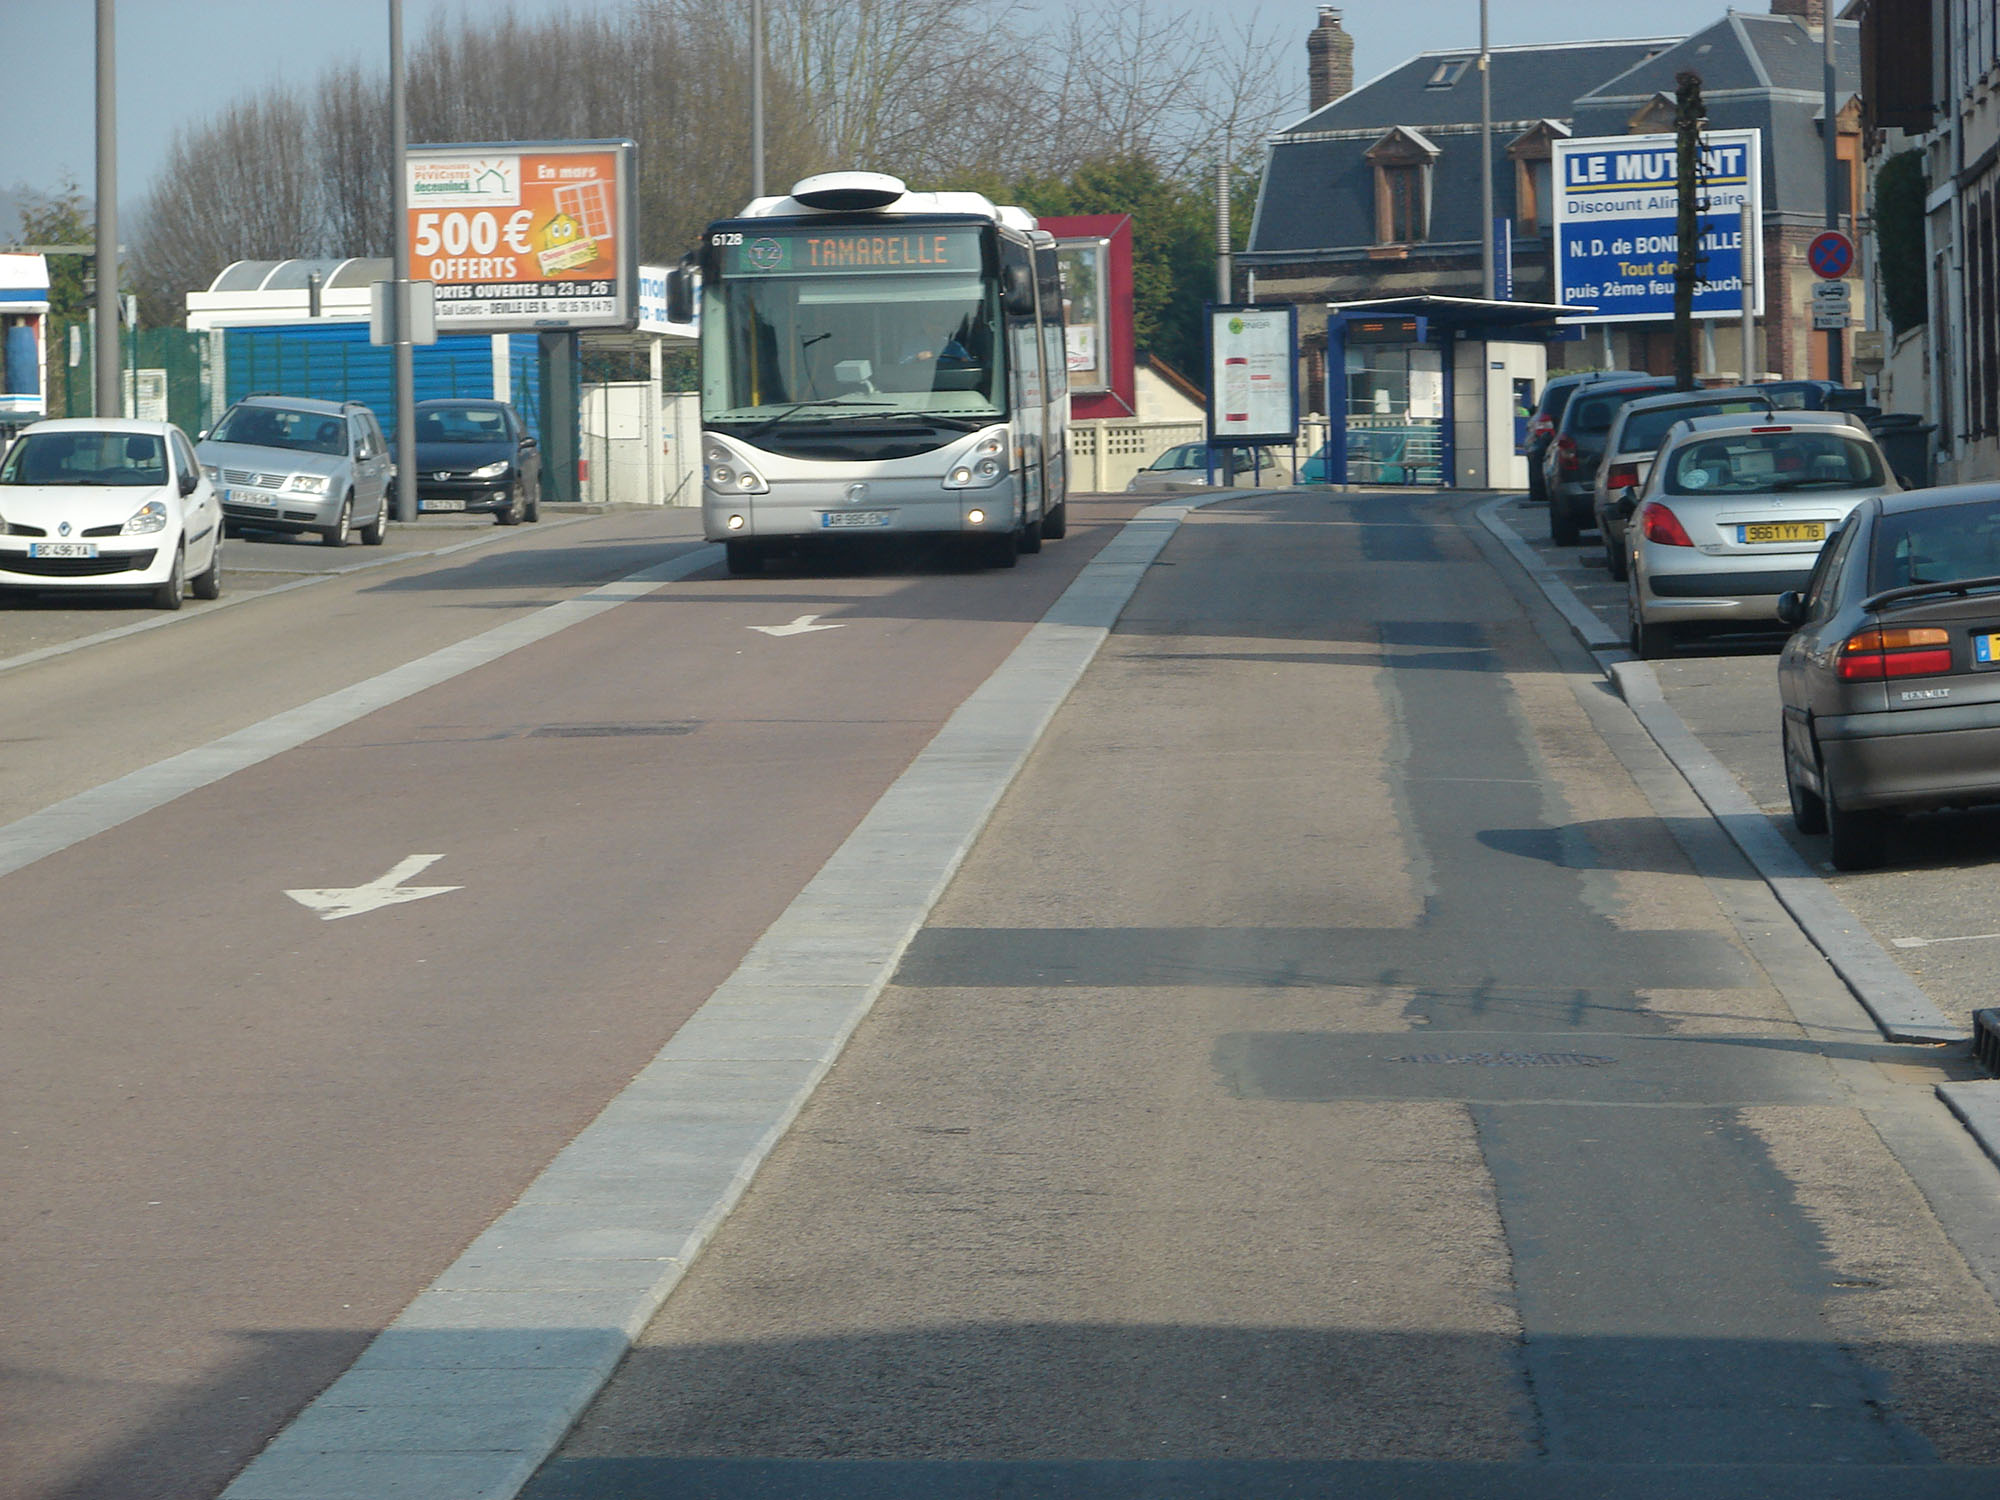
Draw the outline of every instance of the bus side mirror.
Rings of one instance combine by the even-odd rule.
[[[685,324],[694,321],[694,277],[690,269],[683,265],[670,270],[667,277],[666,298],[668,321]]]
[[[1005,312],[1011,316],[1032,317],[1037,309],[1036,287],[1028,268],[1015,264],[1003,266],[1001,282]]]

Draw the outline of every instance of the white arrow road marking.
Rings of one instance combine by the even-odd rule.
[[[373,881],[357,887],[289,890],[284,893],[329,921],[461,889],[457,886],[401,886],[401,881],[418,873],[445,856],[439,854],[411,855]]]
[[[1948,943],[1980,941],[2000,938],[2000,933],[1990,933],[1936,938],[1897,938],[1891,939],[1892,946],[1901,949],[1913,949]]]
[[[787,625],[767,626],[760,625],[746,627],[775,637],[781,637],[840,628],[846,622],[816,623],[820,618],[816,615],[809,614],[799,616]]]

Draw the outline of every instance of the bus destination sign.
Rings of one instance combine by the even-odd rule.
[[[977,230],[914,229],[889,233],[829,228],[821,231],[786,231],[778,233],[716,231],[710,244],[720,250],[723,275],[793,275],[820,271],[863,272],[963,271],[978,273],[983,267],[981,236]]]

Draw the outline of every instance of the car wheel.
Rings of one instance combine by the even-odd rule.
[[[1801,834],[1816,836],[1827,832],[1827,810],[1825,801],[1820,795],[1800,785],[1796,779],[1793,758],[1785,747],[1785,726],[1781,715],[1780,732],[1780,747],[1784,763],[1786,786],[1794,825]],[[1821,780],[1824,785],[1824,775],[1822,771]]]
[[[762,572],[765,560],[763,552],[753,543],[733,540],[725,542],[726,568],[730,576],[752,576]]]
[[[1632,653],[1641,660],[1657,660],[1671,656],[1674,646],[1674,630],[1663,624],[1647,622],[1643,616],[1637,576],[1628,576],[1627,604],[1629,623],[1629,642]]]
[[[163,610],[176,611],[182,608],[186,583],[184,546],[177,544],[169,578],[157,586],[152,593],[152,601],[155,607]]]
[[[1530,503],[1546,503],[1547,493],[1539,469],[1539,465],[1531,460],[1529,467],[1528,499]]]
[[[1023,526],[1017,535],[1019,552],[1026,554],[1033,554],[1041,552],[1043,537],[1043,523],[1039,520]]]
[[[1042,524],[1042,537],[1047,540],[1061,540],[1067,533],[1066,498],[1045,515]]]
[[[353,498],[351,492],[343,500],[335,525],[322,529],[321,534],[324,544],[333,547],[346,547],[350,539],[352,524]]]
[[[1609,529],[1600,527],[1600,533],[1603,538],[1603,544],[1606,567],[1611,578],[1616,581],[1626,581],[1628,568],[1627,558],[1623,547],[1619,542],[1615,542]]]
[[[1885,862],[1890,814],[1878,810],[1856,811],[1842,808],[1830,785],[1824,800],[1827,830],[1830,837],[1830,861],[1837,870],[1853,871],[1877,868]]]
[[[495,513],[496,523],[502,526],[517,526],[523,518],[523,502],[518,487],[510,489],[506,506]]]
[[[222,591],[221,575],[223,552],[223,538],[219,533],[216,537],[208,565],[191,580],[192,592],[197,599],[210,601],[220,598]]]
[[[384,543],[389,516],[389,497],[386,489],[379,503],[377,513],[371,522],[361,528],[360,535],[362,542],[369,546],[378,546]]]
[[[1578,524],[1564,499],[1558,494],[1552,494],[1549,501],[1550,534],[1552,541],[1561,546],[1576,546],[1580,536]]]
[[[539,481],[537,480],[529,495],[525,517],[526,521],[531,524],[538,523],[540,519],[539,506]]]

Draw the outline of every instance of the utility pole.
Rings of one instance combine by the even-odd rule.
[[[1216,170],[1216,195],[1217,285],[1216,300],[1219,305],[1232,303],[1233,272],[1229,153],[1227,145]]]
[[[1481,92],[1481,145],[1482,296],[1489,301],[1496,298],[1495,226],[1494,220],[1492,117],[1488,20],[1488,0],[1480,0],[1480,37],[1478,62]]]
[[[1692,307],[1698,272],[1699,204],[1697,199],[1701,125],[1706,115],[1700,76],[1690,70],[1677,74],[1675,119],[1677,215],[1673,305],[1674,364],[1676,389],[1686,391],[1695,389],[1695,368]]]
[[[751,183],[753,199],[765,197],[764,53],[764,0],[751,0],[751,130],[752,170]]]
[[[408,134],[401,0],[389,0],[392,205],[392,268],[390,298],[394,329],[394,400],[396,416],[396,519],[405,523],[417,520],[417,483],[414,402],[414,366],[410,306],[410,262],[408,236],[408,189],[406,165]]]
[[[95,325],[91,334],[96,416],[113,417],[123,414],[120,345],[120,270],[118,253],[116,196],[117,190],[115,0],[96,0],[96,152],[95,203]]]
[[[1834,5],[1831,0],[1825,0],[1822,15],[1823,48],[1824,182],[1825,209],[1824,222],[1827,229],[1838,229],[1840,225],[1838,184],[1841,176],[1838,155],[1837,93]],[[1843,330],[1827,329],[1827,377],[1836,382],[1843,382]]]

